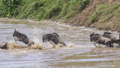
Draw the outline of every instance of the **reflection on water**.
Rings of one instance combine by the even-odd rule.
[[[58,23],[60,22],[43,21],[39,22],[40,21],[24,20],[19,20],[13,19],[1,18],[0,21],[0,41],[3,42],[9,42],[9,48],[8,50],[4,50],[0,49],[0,59],[1,63],[0,64],[0,68],[119,68],[120,58],[119,60],[120,55],[120,51],[119,48],[95,48],[93,44],[93,43],[90,42],[89,37],[90,33],[95,32],[102,34],[103,32],[104,31],[99,31],[95,29],[93,29],[82,27],[73,27],[68,25],[62,24]],[[49,33],[53,33],[51,32],[55,32],[59,34],[61,38],[68,46],[69,47],[65,47],[59,48],[61,47],[53,48],[52,49],[52,45],[49,43],[43,43],[41,38],[42,38],[43,35]],[[35,45],[34,45],[31,47],[26,47],[28,46],[20,42],[17,42],[17,44],[12,41],[14,41],[12,35],[14,31],[14,29],[16,29],[25,34],[32,40],[35,41]]]

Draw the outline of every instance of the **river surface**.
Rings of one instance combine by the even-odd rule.
[[[41,50],[41,49],[30,48],[26,45],[20,42],[17,42],[17,44],[19,44],[23,46],[22,48],[16,47],[16,48],[14,47],[7,50],[1,49],[0,50],[0,68],[119,68],[120,64],[120,48],[107,48],[103,46],[103,47],[96,48],[92,42],[90,42],[89,37],[89,36],[92,32],[96,32],[102,34],[103,34],[104,31],[102,31],[94,29],[82,27],[75,27],[63,24],[59,22],[45,21],[41,21],[23,20],[10,19],[4,18],[0,18],[0,42],[14,42],[13,34],[14,30],[15,29],[22,33],[27,35],[29,38],[35,42],[40,43],[38,44],[45,48],[46,49]],[[61,39],[69,46],[67,47],[60,47],[52,48],[52,46],[49,42],[45,43],[42,42],[42,37],[43,35],[49,33],[53,33],[51,32],[55,32],[59,34]],[[11,45],[12,47],[12,44]]]

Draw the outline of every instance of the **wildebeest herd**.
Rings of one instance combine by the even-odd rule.
[[[51,43],[52,45],[54,42],[55,45],[60,44],[64,45],[62,46],[67,46],[60,38],[58,34],[56,33],[51,33],[43,35],[42,40],[43,42],[47,42],[47,41]],[[15,29],[13,35],[15,42],[17,41],[21,41],[22,42],[30,47],[32,45],[34,45],[34,41],[30,40],[25,34],[21,33]],[[8,42],[3,42],[0,44],[0,48],[3,49],[8,49],[7,45],[8,47]]]
[[[120,34],[116,34],[109,32],[104,32],[104,34],[103,35],[96,33],[92,32],[94,33],[90,34],[90,41],[95,43],[94,44],[96,47],[97,45],[95,44],[100,44],[98,45],[102,44],[107,46],[105,47],[114,47],[113,44],[114,43],[116,43],[120,45]],[[64,45],[62,46],[67,46],[60,38],[58,34],[54,32],[55,33],[51,33],[43,35],[42,40],[43,42],[47,42],[47,41],[51,43],[52,45],[54,42],[55,45],[60,44]],[[25,34],[21,33],[15,29],[13,35],[15,43],[16,41],[20,41],[29,46],[30,48],[32,44],[33,46],[35,43],[35,42],[29,39]],[[8,42],[4,42],[0,43],[0,48],[3,49],[8,49]]]
[[[114,47],[113,44],[114,43],[115,43],[119,44],[120,47],[120,33],[119,34],[115,34],[110,32],[104,32],[104,34],[103,35],[96,33],[92,32],[94,33],[90,34],[90,40],[95,43],[94,44],[96,47],[96,43],[100,45],[101,44],[106,45],[108,47]]]

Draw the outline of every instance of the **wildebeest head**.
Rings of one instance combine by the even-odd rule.
[[[13,35],[13,37],[15,37],[19,34],[18,30],[17,32],[15,28]]]
[[[104,35],[108,35],[113,33],[108,32],[104,32],[103,36]]]
[[[112,40],[120,40],[120,33],[118,34],[116,34],[108,32],[104,32],[103,36],[111,39]]]
[[[92,41],[92,36],[94,33],[94,31],[91,35],[90,33],[90,41]]]
[[[113,34],[109,32],[104,32],[103,36],[109,38],[110,38],[110,34]]]
[[[16,28],[13,34],[13,37],[15,37],[15,40],[18,41],[23,41],[29,38],[24,34],[21,33],[17,31],[16,32]]]
[[[47,34],[42,37],[43,42],[45,42],[49,41],[50,42],[51,41],[56,44],[62,44],[66,46],[66,44],[60,39],[58,34],[56,33],[49,33],[51,34]]]
[[[42,41],[45,42],[49,41],[49,34],[47,34],[42,37]]]
[[[101,35],[93,32],[94,33],[90,34],[90,41],[97,40],[99,37]]]

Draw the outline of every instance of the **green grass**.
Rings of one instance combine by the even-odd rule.
[[[97,7],[95,12],[90,16],[89,21],[89,25],[95,22],[100,15],[102,14],[106,14],[107,10],[106,12],[106,8],[109,8],[110,5],[108,4],[103,4],[105,5],[101,5]]]
[[[96,9],[94,13],[89,17],[89,23],[88,24],[90,25],[94,23],[96,22],[94,21],[97,21],[99,19],[101,23],[106,22],[104,21],[108,20],[114,16],[115,13],[116,16],[120,16],[119,9],[118,9],[120,5],[118,4],[101,4],[103,5],[99,5]],[[116,10],[118,10],[117,14],[116,11]]]
[[[79,13],[85,8],[86,8],[89,3],[89,0],[20,0],[20,2],[17,6],[10,9],[6,9],[10,6],[5,6],[5,4],[0,1],[0,10],[3,9],[0,14],[0,17],[14,17],[22,19],[24,19],[28,18],[40,20],[49,19],[62,19],[64,20],[73,16]],[[10,2],[11,5],[17,5],[14,3]],[[8,2],[9,0],[4,0]],[[13,0],[14,1],[19,1],[17,0]],[[1,8],[1,7],[5,7],[6,8]],[[11,2],[12,0],[10,0]]]
[[[17,9],[18,5],[20,5],[21,1],[22,0],[0,0],[0,16],[3,17],[12,17],[16,16],[18,12]]]

